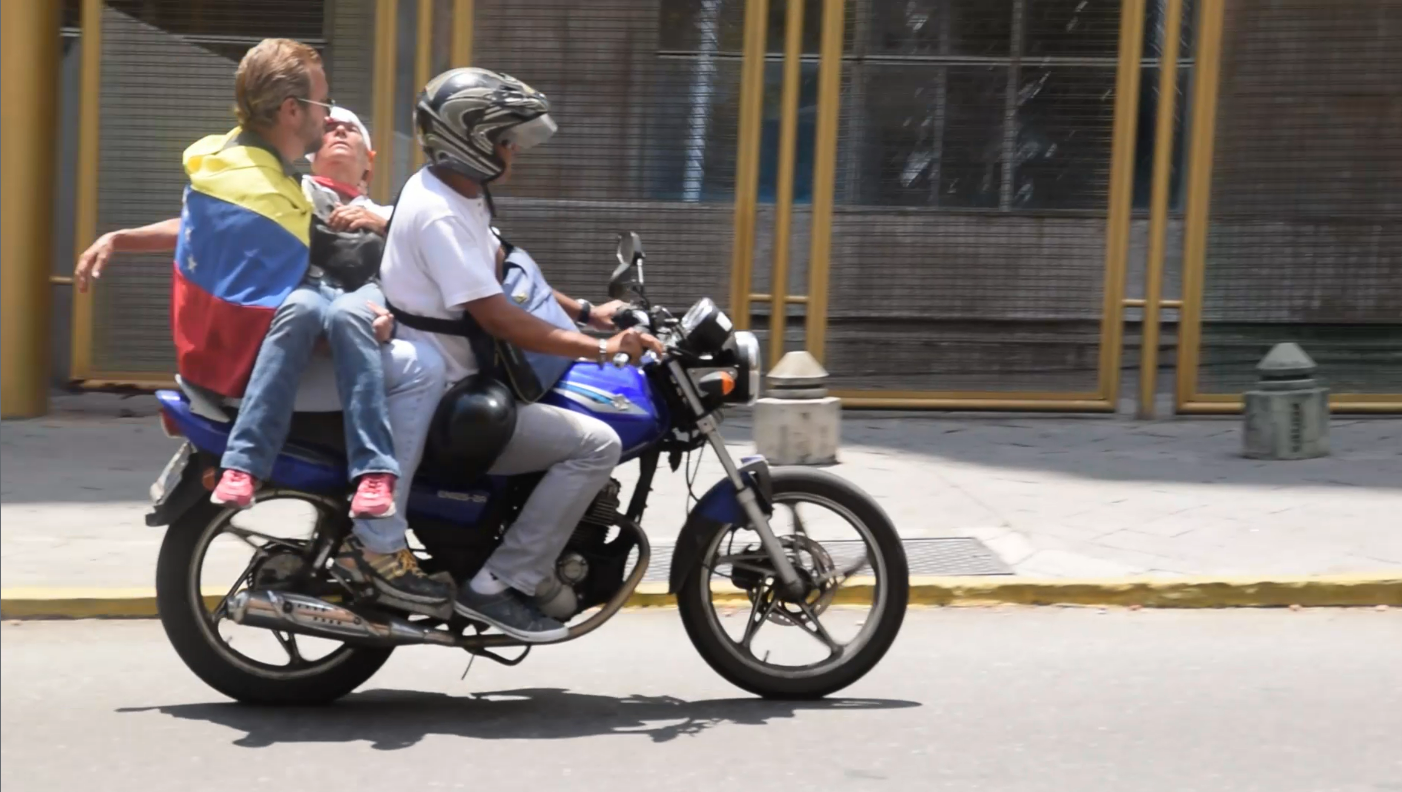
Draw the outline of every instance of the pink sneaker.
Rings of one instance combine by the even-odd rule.
[[[244,509],[252,505],[254,499],[255,481],[248,473],[236,470],[225,470],[211,497],[211,502],[218,505]]]
[[[384,473],[373,473],[362,476],[351,505],[350,516],[354,518],[383,518],[395,515],[394,492],[397,477]]]

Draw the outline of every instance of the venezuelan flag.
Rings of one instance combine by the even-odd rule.
[[[238,145],[238,128],[226,135],[205,137],[184,152],[184,165],[190,180],[185,192],[174,269],[171,315],[178,369],[185,380],[229,397],[242,397],[260,347],[277,308],[304,277],[308,264],[312,204],[273,153],[258,147]]]

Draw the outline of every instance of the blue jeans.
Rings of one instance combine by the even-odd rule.
[[[384,364],[389,420],[395,436],[394,446],[402,477],[395,490],[396,514],[386,518],[354,521],[354,532],[368,551],[375,553],[393,553],[406,547],[407,518],[412,479],[421,461],[430,425],[437,407],[447,388],[445,364],[433,346],[395,338],[386,348]]]
[[[351,481],[371,472],[398,475],[386,403],[385,382],[380,344],[372,332],[373,313],[365,303],[385,304],[378,285],[369,284],[351,293],[311,278],[295,289],[278,309],[260,350],[222,461],[223,468],[242,471],[262,481],[267,478],[288,436],[299,383],[318,339],[325,335],[330,344],[339,397],[344,411],[346,449]]]

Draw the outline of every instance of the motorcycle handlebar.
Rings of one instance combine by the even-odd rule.
[[[652,318],[646,310],[636,307],[629,308],[617,311],[612,318],[612,323],[618,330],[626,330],[632,328],[639,328],[645,332],[652,333],[656,332]],[[660,362],[661,358],[653,352],[649,351],[644,353],[638,363],[639,367],[645,367]],[[614,366],[621,368],[626,366],[630,361],[629,355],[621,352],[615,355],[611,361]]]
[[[660,358],[650,350],[645,352],[638,362],[638,367],[643,368],[661,361]],[[620,352],[615,355],[611,361],[614,366],[618,368],[625,368],[630,362],[630,356],[626,353]]]
[[[651,322],[647,313],[641,309],[629,308],[615,313],[612,319],[614,326],[622,331],[634,327],[650,328]]]

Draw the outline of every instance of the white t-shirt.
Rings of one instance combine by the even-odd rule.
[[[393,220],[380,269],[381,286],[389,302],[408,313],[432,318],[461,319],[463,304],[502,293],[495,266],[499,242],[491,230],[489,212],[482,198],[468,199],[423,168],[407,181],[394,208]],[[400,323],[396,331],[399,337],[437,349],[445,362],[449,382],[456,382],[479,370],[466,338],[417,331]]]

